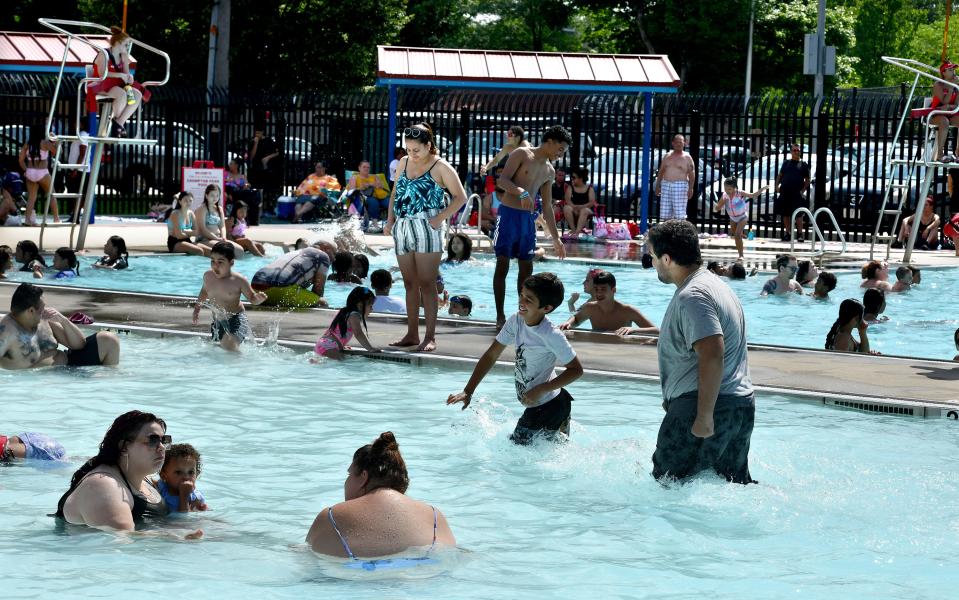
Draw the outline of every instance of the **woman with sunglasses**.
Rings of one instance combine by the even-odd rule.
[[[417,346],[418,351],[432,351],[436,349],[435,334],[438,307],[436,285],[444,244],[443,224],[467,202],[466,193],[454,169],[444,160],[439,158],[432,129],[424,122],[403,130],[407,155],[401,160],[397,170],[399,174],[389,201],[388,218],[384,233],[393,236],[397,258],[404,282],[409,329],[403,338],[389,345],[393,346]],[[425,337],[420,341],[418,326],[421,301],[424,309],[426,324]],[[452,202],[447,206],[445,199],[446,192],[452,196]]]
[[[106,433],[96,456],[90,459],[73,474],[70,487],[59,501],[56,516],[68,523],[77,524],[113,531],[133,531],[136,523],[146,518],[162,517],[168,514],[168,508],[160,493],[149,479],[150,475],[157,473],[164,463],[165,453],[172,440],[166,433],[166,422],[153,414],[134,410],[118,416]],[[188,540],[202,536],[202,530],[187,534]]]

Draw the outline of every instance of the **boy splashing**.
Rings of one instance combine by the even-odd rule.
[[[230,351],[237,351],[241,343],[253,334],[240,299],[241,293],[257,306],[267,299],[267,295],[261,291],[254,292],[248,280],[242,275],[231,272],[235,259],[234,245],[221,241],[214,245],[211,251],[211,269],[204,274],[202,287],[193,311],[193,324],[198,325],[200,311],[204,303],[208,302],[213,307],[214,319],[211,325],[211,333],[213,341],[219,342],[221,347]]]

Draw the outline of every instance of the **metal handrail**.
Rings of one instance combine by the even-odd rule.
[[[916,60],[885,56],[881,56],[883,61],[917,74],[916,82],[920,76],[928,78],[951,87],[959,94],[959,82],[951,82],[931,73],[940,73],[937,68],[920,62]],[[959,111],[959,103],[953,110],[933,110],[925,117],[928,119],[935,115],[956,115]],[[927,70],[925,72],[909,65],[917,65]]]
[[[812,257],[818,258],[828,254],[843,255],[847,249],[847,242],[844,234],[841,230],[833,212],[827,207],[820,207],[814,212],[807,207],[798,207],[793,211],[790,227],[790,253],[795,253],[796,231],[795,221],[797,216],[802,213],[809,215],[810,223],[814,237],[812,237],[810,251],[808,255]],[[827,250],[825,237],[818,225],[816,220],[817,216],[824,212],[829,218],[838,235],[842,245],[840,251]],[[816,251],[816,238],[818,238],[820,245],[820,249]]]

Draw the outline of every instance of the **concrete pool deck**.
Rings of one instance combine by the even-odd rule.
[[[959,363],[909,358],[867,356],[790,348],[751,345],[749,356],[752,377],[757,386],[768,391],[796,396],[809,401],[874,411],[925,416],[953,416],[959,409]],[[85,312],[107,327],[125,333],[136,327],[207,334],[209,330],[209,313],[204,313],[200,326],[191,325],[192,298],[45,286],[44,297],[48,305],[68,315],[75,311]],[[570,337],[584,367],[600,375],[658,381],[657,348],[637,341],[624,342],[611,335],[576,330]],[[494,327],[488,323],[441,320],[437,328],[438,351],[433,355],[394,350],[382,358],[401,360],[412,357],[475,361],[486,350],[494,334]],[[279,317],[279,340],[286,345],[310,348],[332,317],[333,310],[312,309],[288,312],[254,306],[249,312],[250,321],[258,337],[263,337]],[[405,317],[374,315],[369,321],[369,333],[373,343],[382,348],[405,333]],[[0,308],[6,309],[17,284],[0,281]],[[463,364],[463,384],[472,365]],[[436,389],[438,398],[455,391]],[[512,361],[512,353],[508,349],[501,360]]]

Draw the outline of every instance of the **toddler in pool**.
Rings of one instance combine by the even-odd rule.
[[[202,494],[196,488],[196,480],[201,472],[201,457],[197,450],[190,444],[173,444],[166,452],[164,463],[160,471],[160,479],[156,487],[163,497],[171,512],[207,511],[208,507]]]

